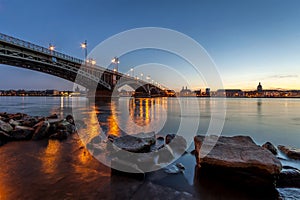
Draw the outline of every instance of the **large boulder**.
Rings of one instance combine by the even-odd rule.
[[[0,120],[0,130],[1,130],[8,133],[12,131],[13,129],[13,128],[10,124]]]
[[[293,159],[300,160],[300,149],[299,149],[292,147],[280,145],[278,145],[278,149],[288,156],[288,157]]]
[[[280,173],[282,166],[279,160],[269,151],[255,144],[251,138],[247,136],[222,137],[212,136],[197,136],[194,138],[197,163],[198,168],[202,171],[199,175],[206,175],[221,178],[221,177],[238,184],[245,184],[251,186],[267,186],[274,187],[275,179]]]
[[[150,150],[151,145],[155,144],[156,140],[155,135],[154,133],[138,133],[140,134],[131,135],[127,135],[117,138],[113,139],[113,144],[122,149],[126,151],[132,152],[136,153],[149,152]]]
[[[49,128],[50,128],[50,123],[47,121],[41,121],[34,126],[35,130],[32,138],[34,140],[39,140],[45,138],[47,136]]]

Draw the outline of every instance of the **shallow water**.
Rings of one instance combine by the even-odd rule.
[[[73,114],[76,120],[80,120],[87,125],[82,128],[81,141],[74,140],[68,141],[69,147],[53,141],[10,143],[1,148],[1,169],[0,174],[2,178],[0,193],[10,199],[17,197],[27,190],[34,190],[35,195],[30,193],[28,197],[41,197],[43,192],[49,188],[54,191],[46,193],[57,197],[72,198],[75,193],[70,192],[87,182],[88,187],[84,187],[81,192],[91,192],[90,187],[97,187],[98,181],[108,184],[112,181],[110,177],[110,170],[106,167],[89,156],[86,149],[78,149],[93,138],[100,135],[104,137],[108,134],[117,135],[132,134],[153,131],[161,136],[170,133],[177,133],[183,135],[190,145],[188,152],[193,149],[192,139],[195,134],[207,134],[209,124],[213,121],[217,126],[223,123],[222,119],[225,119],[221,135],[250,135],[258,145],[268,141],[276,145],[281,144],[300,148],[300,99],[263,99],[179,98],[134,99],[130,98],[122,98],[112,101],[102,101],[93,106],[86,98],[52,97],[0,97],[0,112],[22,112],[31,115],[47,115],[56,113],[62,116]],[[201,199],[251,199],[251,195],[234,188],[228,188],[223,185],[210,186],[215,183],[195,181],[195,157],[187,153],[177,161],[183,163],[186,167],[184,174],[167,175],[160,171],[150,174],[148,179],[154,183],[189,192]],[[300,168],[300,162],[287,159],[283,164]],[[58,186],[64,187],[64,184],[72,184],[65,189],[69,191],[66,195]],[[102,190],[97,194],[93,193],[92,197],[101,197]],[[22,151],[26,154],[25,159],[19,155]],[[118,181],[125,183],[130,180],[126,178]],[[15,190],[14,183],[23,190]],[[28,186],[31,182],[32,177],[34,181],[32,188]],[[212,133],[218,134],[218,129],[212,129]],[[134,180],[131,187],[139,185]],[[125,188],[118,190],[125,192],[129,189]],[[66,151],[71,153],[77,156],[70,156]],[[117,189],[123,184],[116,184]],[[12,169],[14,173],[6,173]],[[2,163],[7,163],[4,169]],[[281,153],[280,157],[287,158]],[[101,171],[102,176],[96,175]],[[227,115],[220,115],[223,111]],[[27,148],[27,152],[20,148]],[[7,191],[13,192],[9,196]],[[28,166],[22,169],[23,164]],[[294,195],[298,193],[293,191]],[[106,196],[110,198],[115,196]]]

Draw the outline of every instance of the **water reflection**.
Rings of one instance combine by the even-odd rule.
[[[50,174],[56,171],[58,166],[59,160],[61,156],[61,144],[59,141],[53,140],[49,140],[48,143],[47,147],[45,148],[44,152],[41,153],[42,168],[42,172],[48,174]]]

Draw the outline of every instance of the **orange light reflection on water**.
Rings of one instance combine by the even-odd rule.
[[[49,139],[48,144],[44,152],[41,153],[41,158],[40,156],[42,163],[42,171],[47,174],[49,174],[55,172],[57,168],[57,165],[61,156],[61,146],[62,146],[60,142],[56,140],[50,140]]]

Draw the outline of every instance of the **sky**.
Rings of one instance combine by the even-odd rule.
[[[57,0],[47,1],[29,0],[25,1],[13,0],[0,0],[0,32],[15,37],[43,46],[48,47],[49,43],[54,44],[57,51],[80,58],[84,58],[84,53],[79,44],[87,39],[89,52],[102,42],[118,33],[132,29],[144,27],[160,27],[174,30],[184,34],[196,41],[203,47],[214,63],[225,88],[237,88],[246,90],[255,89],[260,81],[265,89],[300,89],[300,0],[247,0],[243,1],[237,0],[189,0],[185,1],[173,0],[121,0],[117,1],[113,0]],[[135,75],[148,74],[152,78],[177,90],[186,85],[193,90],[207,87],[201,77],[197,78],[192,71],[189,63],[169,53],[156,50],[143,50],[129,53],[120,57],[119,71],[127,73],[133,65],[135,69]],[[45,74],[11,66],[0,65],[0,89],[73,89],[73,83]],[[157,73],[158,65],[176,69],[173,75],[164,69]]]

